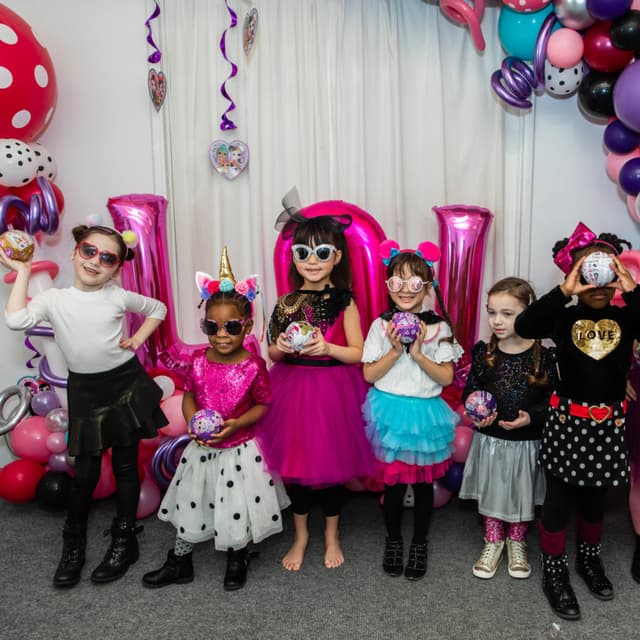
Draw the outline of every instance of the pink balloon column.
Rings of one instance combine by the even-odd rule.
[[[433,207],[439,226],[439,243],[442,255],[436,275],[439,281],[447,311],[453,323],[456,338],[466,352],[457,364],[457,371],[464,376],[469,366],[471,346],[476,342],[479,316],[478,310],[482,281],[482,275],[486,237],[493,215],[488,209],[474,206],[453,205]],[[460,386],[464,384],[458,375],[455,382]]]
[[[167,315],[165,320],[140,349],[137,354],[145,368],[161,365],[183,377],[185,367],[192,353],[205,344],[186,344],[178,336],[171,284],[166,221],[167,200],[161,196],[149,194],[133,194],[109,198],[107,206],[112,216],[117,231],[132,230],[138,235],[138,244],[135,249],[133,261],[126,262],[122,270],[122,283],[125,288],[162,301],[167,307]],[[143,320],[138,316],[130,315],[128,319],[130,334],[135,333]]]
[[[300,210],[301,214],[309,218],[318,216],[347,214],[352,217],[352,223],[345,233],[351,263],[353,292],[359,308],[363,333],[366,335],[372,322],[387,306],[387,294],[385,284],[385,268],[378,256],[377,250],[380,243],[386,239],[386,235],[379,224],[371,215],[354,205],[343,201],[335,200],[316,203]],[[292,257],[291,250],[292,238],[284,239],[280,233],[274,251],[274,263],[277,292],[281,295],[294,289],[293,283],[289,282],[288,273]]]

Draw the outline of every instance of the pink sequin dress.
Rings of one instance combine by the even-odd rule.
[[[270,371],[273,391],[273,400],[268,412],[262,422],[259,437],[269,469],[278,474],[285,481],[317,488],[342,484],[352,479],[371,475],[376,467],[372,449],[366,437],[361,408],[368,387],[363,378],[360,364],[344,364],[330,357],[288,357],[274,364]],[[281,297],[276,304],[270,325],[270,341],[274,342],[292,321],[305,321],[321,330],[327,342],[339,345],[347,345],[344,329],[344,312],[353,297],[350,291],[327,289],[320,292],[300,290]]]
[[[193,543],[214,539],[216,550],[243,549],[250,541],[257,542],[282,530],[281,510],[290,504],[283,485],[266,470],[261,451],[255,440],[256,425],[239,430],[215,448],[192,441],[186,447],[171,483],[161,503],[158,515],[160,520],[172,522],[181,538]],[[268,404],[271,399],[269,379],[264,359],[252,354],[239,363],[225,364],[210,362],[207,357],[207,347],[195,352],[185,382],[185,390],[193,393],[200,409],[215,409],[226,419],[238,417],[257,404]]]

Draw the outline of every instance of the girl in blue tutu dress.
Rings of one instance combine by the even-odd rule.
[[[270,320],[269,333],[269,356],[275,362],[270,371],[274,398],[264,419],[260,440],[269,470],[278,474],[287,485],[292,504],[295,533],[294,543],[281,562],[287,570],[296,571],[301,567],[309,537],[308,524],[309,511],[314,501],[320,502],[325,518],[325,567],[334,569],[344,562],[338,531],[344,489],[343,484],[354,478],[372,475],[375,460],[365,434],[360,407],[367,391],[359,365],[363,343],[359,313],[350,290],[351,276],[349,257],[344,231],[351,222],[350,216],[319,216],[308,219],[297,213],[291,216],[283,230],[284,238],[293,238],[290,278],[299,288],[278,299]],[[311,339],[303,346],[286,335],[291,322],[300,322]]]
[[[462,348],[454,341],[451,323],[446,314],[440,290],[434,278],[433,262],[441,256],[438,247],[431,243],[422,243],[416,251],[399,251],[397,243],[386,240],[381,246],[381,255],[387,267],[387,285],[389,292],[389,309],[373,322],[366,339],[362,357],[365,379],[374,385],[369,391],[363,409],[367,424],[367,434],[380,464],[379,472],[384,483],[384,518],[387,531],[383,561],[383,570],[391,576],[405,575],[408,580],[418,580],[426,574],[427,554],[427,534],[433,508],[433,481],[443,476],[451,464],[455,427],[459,417],[440,396],[443,388],[453,381],[454,363],[462,354]],[[415,502],[414,515],[414,530],[407,564],[404,568],[402,529],[403,498],[408,484],[413,485]],[[425,298],[432,286],[436,292],[445,320],[431,311],[422,311]],[[400,319],[417,321],[412,332],[405,332],[399,323]]]

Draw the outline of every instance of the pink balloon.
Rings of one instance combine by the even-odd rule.
[[[460,417],[460,424],[472,428],[473,426],[473,422],[466,413],[464,404],[461,404],[453,408]]]
[[[160,407],[169,421],[169,424],[159,429],[159,433],[165,436],[175,437],[187,433],[187,425],[182,410],[182,402],[183,392],[178,392],[160,403]]]
[[[66,433],[62,432],[50,432],[46,439],[46,445],[48,449],[51,453],[61,453],[67,449],[67,440]]]
[[[483,51],[485,48],[485,42],[481,28],[481,23],[484,12],[484,0],[475,0],[471,5],[462,0],[441,0],[440,7],[443,13],[451,20],[460,24],[467,24],[473,43],[478,51]]]
[[[18,457],[41,463],[46,463],[51,453],[47,446],[47,439],[50,433],[47,428],[45,418],[40,416],[30,416],[19,422],[10,433],[11,448]]]
[[[140,491],[138,505],[136,513],[137,518],[142,519],[156,513],[160,504],[162,496],[161,491],[157,484],[153,480],[151,474],[147,474],[147,475],[140,485]]]
[[[434,508],[439,508],[447,504],[451,500],[453,493],[444,487],[438,479],[433,482],[434,500]]]
[[[36,462],[31,460],[15,460],[0,469],[0,497],[10,502],[18,504],[27,502],[33,499],[35,495],[37,484],[45,473],[44,467]]]
[[[109,450],[103,454],[101,462],[101,471],[98,483],[93,493],[93,499],[97,500],[107,498],[114,494],[116,489],[116,484],[115,477],[112,470],[111,459],[111,450]]]
[[[628,250],[621,253],[619,257],[621,262],[628,270],[637,283],[640,279],[640,250]],[[625,303],[622,297],[622,293],[617,289],[611,302],[617,306],[625,306]],[[629,197],[635,200],[640,199],[640,197],[635,198]]]
[[[631,216],[636,222],[640,222],[640,196],[632,196],[628,195],[626,201],[627,199],[627,208]]]
[[[440,261],[436,265],[436,277],[439,281],[447,311],[454,326],[455,336],[465,352],[456,367],[458,371],[466,371],[470,363],[471,348],[477,339],[479,308],[486,237],[493,215],[488,209],[474,206],[451,205],[433,207],[439,226],[439,243],[442,254]],[[456,384],[463,384],[461,380],[456,380]]]
[[[575,29],[565,28],[561,28],[551,33],[548,40],[546,55],[550,63],[557,67],[564,68],[574,67],[582,58],[584,50],[584,44],[582,36]]]
[[[343,201],[336,200],[316,203],[300,210],[301,214],[309,218],[326,215],[349,214],[352,218],[352,223],[345,233],[351,263],[352,277],[352,287],[359,309],[362,328],[365,335],[374,319],[387,308],[387,295],[385,283],[385,267],[378,255],[378,247],[386,238],[381,226],[371,215],[354,205]],[[287,279],[292,257],[291,248],[292,238],[284,239],[280,233],[274,249],[274,266],[277,291],[279,296],[294,289],[294,284]]]
[[[606,173],[611,180],[617,183],[620,171],[623,165],[630,159],[640,157],[640,149],[638,149],[626,154],[617,154],[610,152],[607,154],[606,165]]]
[[[451,458],[456,462],[462,463],[466,461],[468,453],[474,434],[474,430],[466,426],[457,426],[455,429],[454,444],[454,452]]]

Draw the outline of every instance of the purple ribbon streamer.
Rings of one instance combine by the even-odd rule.
[[[160,62],[162,55],[159,49],[156,45],[153,39],[152,34],[151,21],[155,19],[161,14],[160,7],[156,1],[155,3],[155,8],[153,12],[149,18],[145,22],[145,26],[147,27],[148,33],[146,40],[155,50],[153,53],[148,56],[147,60],[151,63],[156,63]]]
[[[224,58],[231,66],[231,73],[222,84],[220,89],[223,97],[227,99],[230,104],[221,117],[220,131],[235,130],[237,127],[230,118],[226,115],[237,107],[229,95],[226,89],[226,82],[236,76],[238,67],[226,56],[226,34],[228,30],[233,28],[238,24],[237,15],[229,5],[227,0],[225,0],[225,4],[230,15],[231,21],[230,26],[223,31],[220,41],[220,49]]]
[[[42,354],[35,348],[31,342],[29,337],[27,336],[24,343],[26,348],[33,352],[33,355],[28,359],[26,363],[26,367],[32,369],[36,367],[33,361],[40,357]]]

